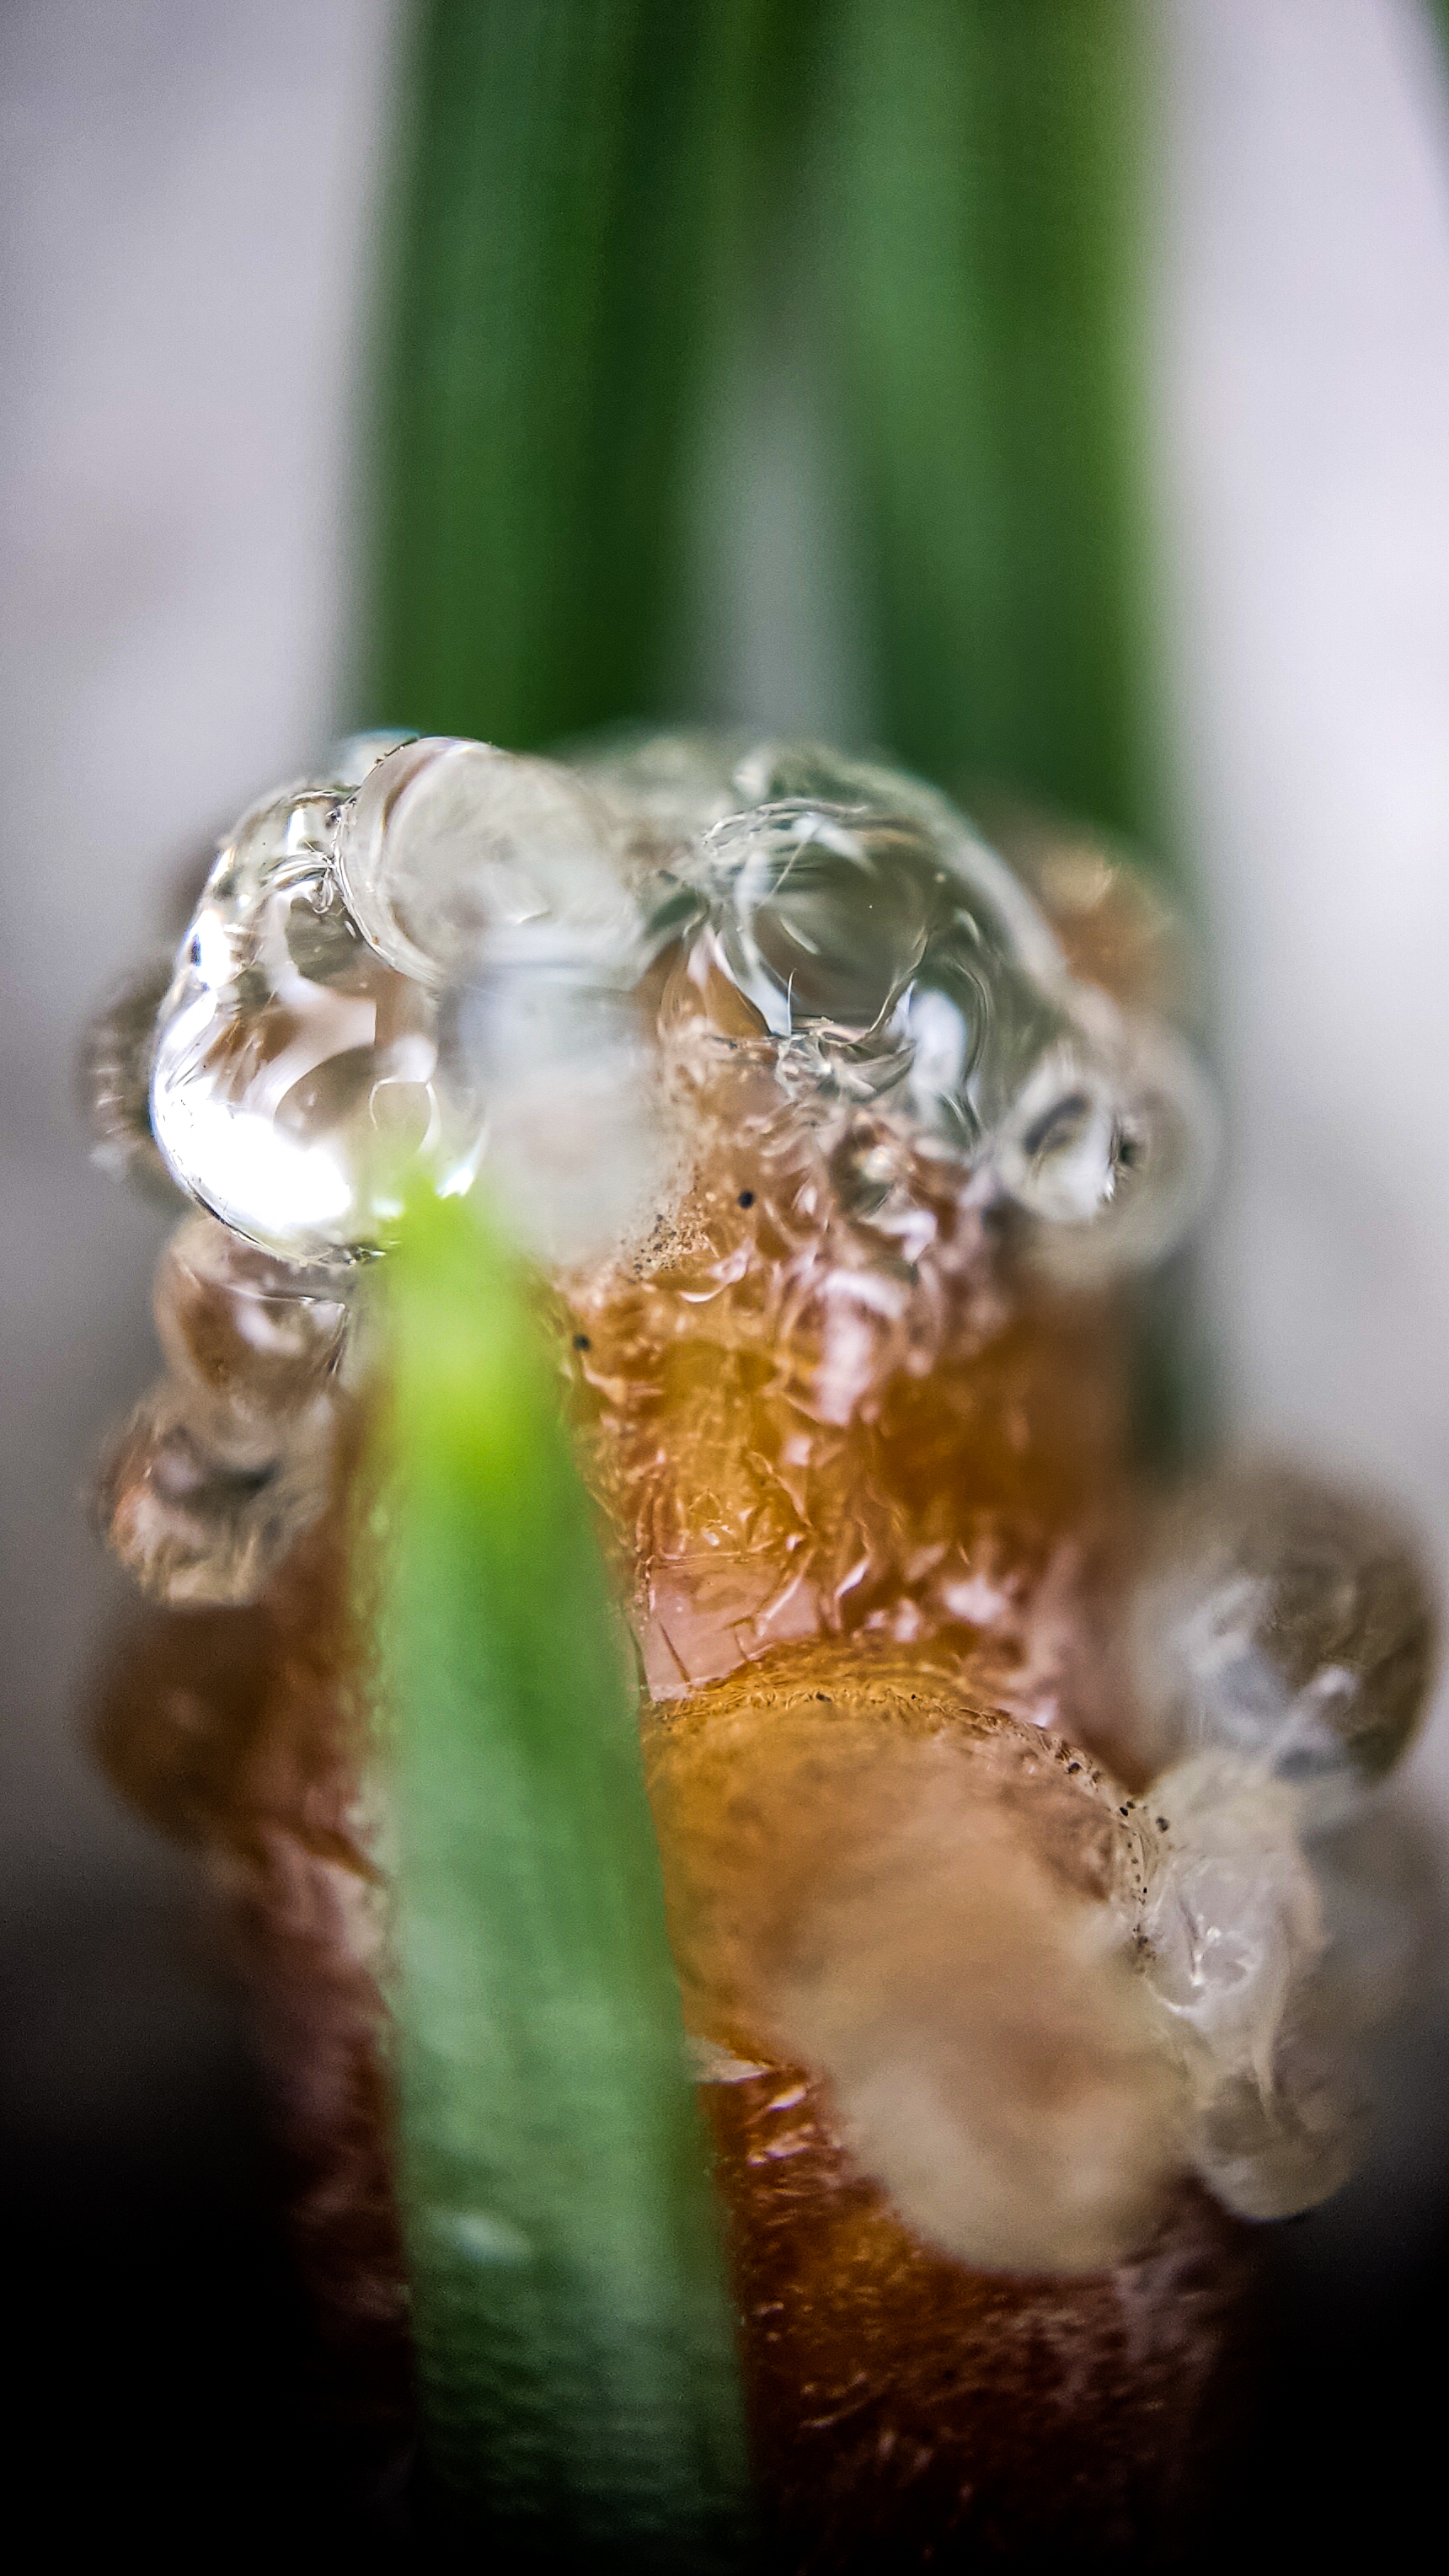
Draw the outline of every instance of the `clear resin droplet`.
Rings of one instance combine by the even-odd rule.
[[[776,1077],[798,1107],[844,1100],[887,1107],[926,1143],[989,1175],[1039,1237],[1042,1259],[1061,1276],[1087,1282],[1164,1254],[1198,1213],[1216,1141],[1209,1095],[1179,1037],[1072,979],[1051,931],[1025,890],[943,799],[915,779],[808,744],[767,743],[737,757],[731,778],[737,808],[672,858],[674,880],[697,894],[702,916],[684,929],[683,976],[723,1037],[774,1041]],[[682,1015],[678,977],[665,1017]]]
[[[168,1166],[183,1188],[233,1229],[288,1261],[357,1257],[373,1247],[398,1205],[407,1170],[421,1160],[443,1188],[465,1184],[479,1143],[472,1105],[440,1073],[434,999],[426,987],[385,964],[363,938],[343,899],[331,859],[337,802],[327,791],[311,790],[252,809],[217,860],[190,930],[158,1028],[151,1089],[152,1125]]]
[[[1221,1749],[1301,1788],[1316,1819],[1331,1819],[1386,1773],[1411,1740],[1426,1703],[1436,1656],[1431,1593],[1413,1541],[1398,1515],[1376,1500],[1271,1464],[1225,1474],[1186,1499],[1162,1531],[1135,1598],[1131,1635],[1143,1759],[1158,1766],[1200,1750]]]
[[[1300,1839],[1303,1811],[1299,1794],[1228,1754],[1199,1754],[1157,1782],[1149,1804],[1158,1829],[1147,1835],[1147,1887],[1140,1920],[1147,1977],[1183,2063],[1194,2101],[1193,2150],[1197,2171],[1227,2205],[1247,2218],[1287,2216],[1327,2198],[1349,2176],[1361,2143],[1357,2100],[1346,2077],[1343,2031],[1322,2010],[1322,1967],[1329,1942],[1320,1890]]]
[[[255,1599],[300,1536],[317,1520],[326,1505],[332,1472],[334,1413],[323,1396],[288,1424],[284,1443],[273,1439],[269,1454],[236,1458],[213,1447],[200,1420],[193,1390],[164,1379],[132,1414],[104,1462],[96,1494],[107,1542],[144,1591],[176,1607],[240,1605]]]
[[[630,848],[648,864],[689,846],[724,818],[759,799],[739,791],[734,780],[741,744],[727,737],[704,734],[627,734],[581,745],[574,764],[580,776],[609,809]]]
[[[378,953],[405,974],[433,984],[478,970],[511,934],[553,926],[565,948],[628,951],[636,923],[623,880],[618,837],[607,809],[575,774],[558,763],[506,753],[486,745],[442,737],[411,742],[376,764],[341,815],[338,867],[353,915]]]
[[[1033,1068],[1000,1125],[995,1160],[1006,1193],[1038,1226],[1040,1256],[1057,1275],[1087,1285],[1110,1272],[1156,1260],[1178,1242],[1201,1208],[1216,1153],[1216,1119],[1209,1091],[1186,1049],[1169,1031],[1090,1007],[1099,1042],[1095,1050],[1076,1036],[1051,1046]]]
[[[153,1289],[153,1308],[159,1345],[177,1383],[195,1397],[196,1418],[234,1450],[240,1438],[276,1445],[277,1429],[305,1410],[338,1367],[348,1326],[348,1307],[334,1275],[296,1269],[257,1249],[209,1216],[197,1215],[175,1230],[158,1260]]]
[[[882,1030],[921,962],[942,904],[944,873],[919,833],[888,820],[861,819],[838,807],[792,800],[737,816],[712,830],[701,853],[701,870],[715,902],[719,951],[727,972],[774,1036],[787,1037],[823,1024],[858,1039]]]
[[[350,792],[359,788],[378,762],[415,737],[404,730],[374,729],[344,737],[333,745],[319,768],[315,784],[333,787]]]

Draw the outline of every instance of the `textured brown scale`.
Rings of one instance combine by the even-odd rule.
[[[706,2100],[729,2218],[757,2455],[784,2565],[819,2571],[1019,2559],[1055,2549],[1149,2564],[1171,2555],[1202,2499],[1229,2427],[1253,2268],[1250,2234],[1181,2177],[1170,2177],[1145,2239],[1115,2268],[1071,2277],[980,2272],[921,2239],[843,2143],[828,2084],[782,2050],[769,2022],[772,1965],[788,1952],[833,1857],[868,1809],[878,1832],[891,1794],[890,1748],[947,1746],[980,1769],[980,1791],[1078,1904],[1104,1904],[1131,1862],[1137,1811],[1084,1756],[977,1703],[924,1658],[833,1646],[784,1649],[646,1723],[645,1747],[687,2016],[708,2044]]]
[[[1234,2384],[1253,2280],[1248,2234],[1194,2186],[1184,2184],[1158,2234],[1138,2258],[1103,2276],[1028,2278],[976,2273],[919,2242],[830,2136],[819,2091],[800,2070],[781,2065],[705,2091],[731,2223],[736,2289],[744,2324],[753,2438],[783,2564],[811,2572],[976,2565],[982,2559],[1157,2563],[1173,2560],[1206,2496],[1233,2420]]]
[[[780,1642],[833,1632],[948,1648],[998,1701],[1037,1722],[1110,1733],[1111,1651],[1102,1603],[1129,1495],[1127,1325],[1121,1299],[1052,1288],[929,1158],[909,1152],[885,1121],[864,1112],[817,1133],[758,1086],[748,1049],[691,1067],[690,1111],[707,1144],[666,1246],[571,1282],[574,1365],[595,1485],[621,1551],[653,1697],[672,1698]]]

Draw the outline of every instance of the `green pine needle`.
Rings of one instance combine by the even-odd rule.
[[[924,773],[958,786],[981,778],[1131,835],[1150,823],[1156,798],[1146,562],[1145,399],[1142,358],[1148,60],[1142,11],[1121,0],[839,0],[837,182],[865,487],[876,577],[884,733]]]
[[[670,617],[688,492],[688,451],[699,366],[720,289],[723,160],[734,146],[746,0],[427,0],[420,9],[406,168],[396,208],[374,477],[380,505],[367,705],[375,719],[534,747],[606,720],[648,712],[660,691],[661,630]]]
[[[394,1352],[385,1613],[396,1900],[395,2003],[400,2178],[428,2447],[436,2477],[463,2519],[511,2562],[693,2571],[732,2564],[744,2521],[742,2400],[704,2134],[690,2079],[621,1637],[560,1412],[559,1388],[514,1259],[471,1206],[418,1199],[406,1219],[388,1281]]]

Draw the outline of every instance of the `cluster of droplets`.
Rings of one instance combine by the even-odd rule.
[[[670,951],[700,987],[715,976],[736,1004],[736,1028],[763,1038],[793,1102],[887,1101],[933,1151],[993,1177],[1000,1194],[1073,1242],[1085,1263],[1146,1258],[1175,1238],[1194,1210],[1206,1168],[1210,1124],[1197,1077],[1177,1040],[1073,981],[1027,893],[942,798],[893,772],[786,745],[727,753],[671,741],[573,767],[450,739],[395,742],[383,735],[344,746],[327,773],[251,807],[220,849],[152,1028],[140,992],[93,1050],[95,1096],[114,1158],[143,1124],[173,1179],[238,1233],[286,1260],[357,1260],[383,1240],[404,1173],[422,1161],[443,1189],[467,1187],[486,1139],[500,1152],[525,1114],[528,1078],[552,1059],[576,1077],[594,1051],[631,1095],[650,1028],[650,968]]]
[[[420,1168],[440,1191],[466,1191],[480,1166],[541,1256],[582,1280],[586,1255],[689,1272],[693,1168],[733,1120],[759,1166],[727,1199],[741,1212],[777,1163],[769,1213],[804,1208],[802,1241],[763,1266],[743,1242],[703,1247],[700,1300],[769,1269],[781,1299],[754,1320],[810,1377],[780,1388],[821,1458],[879,1404],[885,1380],[928,1379],[986,1276],[982,1223],[1003,1216],[1038,1274],[1089,1285],[1168,1251],[1199,1207],[1212,1155],[1212,1111],[1178,1033],[1070,974],[1053,930],[1022,884],[944,799],[912,778],[812,747],[659,736],[548,762],[469,742],[379,736],[346,743],[321,770],[251,807],[222,843],[173,966],[148,966],[95,1023],[84,1064],[101,1159],[193,1203],[159,1264],[155,1315],[167,1371],[112,1444],[101,1486],[110,1541],[148,1589],[174,1603],[253,1600],[333,1491],[365,1271]],[[1136,1771],[1152,1781],[1135,1920],[1145,1972],[1190,2085],[1197,2166],[1229,2203],[1257,2216],[1306,2203],[1340,2178],[1348,2128],[1336,2075],[1334,1900],[1345,1816],[1406,1740],[1425,1694],[1427,1614],[1411,1551],[1350,1509],[1260,1484],[1224,1488],[1164,1538],[1134,1600]],[[807,1520],[815,1509],[787,1441],[771,1473]],[[904,1591],[879,1611],[906,1645],[922,1615]],[[950,1616],[982,1617],[980,1570],[964,1569]],[[806,1598],[782,1563],[780,1636]]]
[[[684,971],[701,992],[721,997],[728,1031],[767,1040],[776,1080],[794,1105],[818,1116],[855,1103],[891,1114],[919,1148],[950,1163],[1023,1213],[1050,1264],[1084,1280],[1161,1254],[1196,1214],[1211,1159],[1214,1123],[1204,1086],[1178,1036],[1072,978],[1048,924],[1016,877],[943,798],[916,780],[806,744],[747,747],[729,764],[720,749],[648,743],[593,770],[600,794],[651,819],[665,858],[653,900],[680,939]],[[694,896],[694,918],[680,923],[680,893]]]
[[[221,844],[169,976],[150,965],[93,1025],[84,1068],[100,1158],[142,1180],[174,1186],[218,1222],[210,1268],[219,1301],[294,1298],[302,1315],[345,1310],[348,1274],[381,1247],[414,1171],[444,1192],[467,1190],[482,1159],[525,1236],[554,1263],[657,1228],[690,1157],[668,1061],[706,1038],[762,1059],[783,1115],[819,1125],[869,1109],[877,1165],[924,1153],[960,1193],[1009,1201],[1082,1273],[1159,1253],[1193,1214],[1207,1165],[1210,1123],[1185,1049],[1069,977],[1048,926],[1010,872],[939,796],[902,775],[812,748],[658,737],[563,764],[457,740],[370,735],[348,741],[319,770],[251,806]],[[113,1455],[106,1492],[114,1542],[150,1586],[174,1598],[240,1599],[261,1584],[326,1487],[310,1406],[282,1410],[273,1451],[188,1407],[174,1366]],[[850,1185],[883,1203],[891,1191],[862,1165]]]
[[[1168,1517],[1139,1572],[1129,1618],[1137,1761],[1152,1771],[1137,1924],[1149,1979],[1186,2077],[1196,2169],[1227,2204],[1253,2219],[1287,2215],[1327,2197],[1353,2169],[1364,2114],[1353,2076],[1356,2044],[1400,1999],[1422,1928],[1397,1896],[1374,1844],[1374,1792],[1413,1739],[1433,1679],[1434,1623],[1430,1594],[1410,1533],[1383,1503],[1272,1464],[1226,1472],[1183,1499]]]

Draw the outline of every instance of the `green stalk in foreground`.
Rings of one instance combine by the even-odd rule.
[[[400,2178],[428,2450],[439,2484],[503,2561],[700,2570],[730,2564],[744,2525],[745,2446],[733,2332],[703,2129],[691,2086],[624,1653],[548,1362],[515,1260],[472,1208],[418,1199],[389,1269],[395,1362],[384,1637],[390,1695],[396,1900],[395,1996]]]

